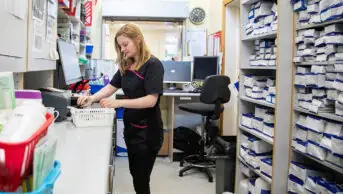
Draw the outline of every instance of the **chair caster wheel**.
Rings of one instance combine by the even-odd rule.
[[[213,178],[210,178],[209,181],[211,184],[213,182]]]
[[[179,175],[179,177],[183,177],[183,173],[180,172]]]
[[[182,163],[181,162],[179,166],[182,167],[185,165]]]

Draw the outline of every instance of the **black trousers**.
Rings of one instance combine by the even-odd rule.
[[[128,148],[129,169],[133,179],[133,183],[136,194],[150,194],[150,177],[158,152],[158,151],[146,149],[139,149],[138,147],[138,151],[136,146],[140,146],[138,145],[129,145]]]

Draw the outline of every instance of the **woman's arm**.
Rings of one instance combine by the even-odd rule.
[[[100,101],[100,103],[101,107],[110,108],[117,108],[121,107],[135,109],[151,108],[155,106],[157,102],[159,94],[150,94],[143,97],[135,99],[128,99],[118,100],[114,98],[107,98]]]
[[[107,85],[99,91],[92,96],[93,100],[93,102],[97,102],[105,98],[107,98],[114,94],[114,93],[119,89],[115,87],[110,84]]]
[[[127,99],[121,100],[120,105],[121,103],[122,107],[134,109],[149,108],[151,108],[155,106],[157,102],[159,94],[150,94],[143,97],[135,99]]]

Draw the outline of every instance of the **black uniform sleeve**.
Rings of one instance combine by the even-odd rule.
[[[110,82],[111,85],[116,88],[121,88],[121,85],[122,77],[119,69],[115,74]]]
[[[163,93],[163,82],[164,70],[162,65],[160,61],[158,60],[153,60],[147,67],[146,72],[144,80],[144,87],[147,95],[150,94],[158,94],[162,95]]]

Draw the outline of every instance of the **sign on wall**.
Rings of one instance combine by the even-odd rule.
[[[92,0],[87,0],[89,1],[85,2],[84,7],[85,5],[85,26],[92,26],[92,18],[93,8],[93,4]]]

